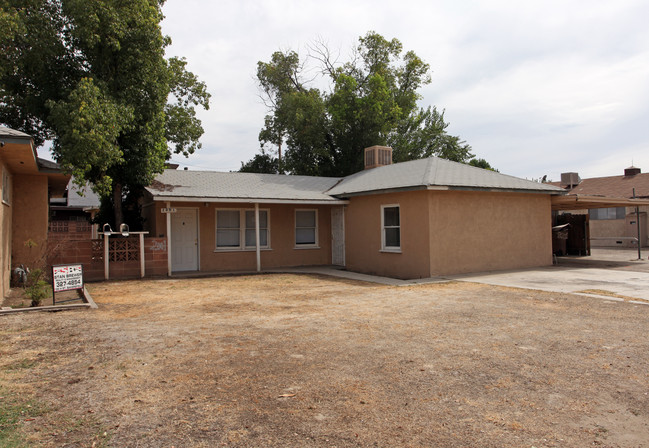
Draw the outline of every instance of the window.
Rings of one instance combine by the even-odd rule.
[[[399,205],[384,205],[382,208],[382,250],[400,252],[401,247],[400,242],[400,209]]]
[[[313,246],[317,246],[318,242],[317,227],[317,210],[296,210],[295,215],[295,245],[298,247]]]
[[[240,248],[240,214],[239,210],[217,210],[216,227],[217,227],[216,240],[216,245],[218,249],[227,248]]]
[[[626,207],[611,207],[613,208],[589,209],[589,215],[591,220],[606,220],[625,219],[626,215]]]
[[[229,209],[218,209],[216,212],[216,249],[221,250],[231,250],[252,249],[256,248],[255,211],[251,210]],[[269,248],[269,241],[268,210],[259,210],[260,232],[260,247],[265,248]]]
[[[3,169],[2,188],[2,200],[5,204],[10,205],[11,201],[11,178],[10,174],[6,168]]]

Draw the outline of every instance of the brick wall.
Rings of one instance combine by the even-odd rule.
[[[104,242],[103,238],[93,240],[89,239],[72,239],[63,237],[57,238],[50,238],[48,250],[48,265],[69,264],[80,263],[84,266],[84,281],[95,281],[104,279]],[[110,237],[109,266],[109,273],[110,279],[140,278],[139,236],[125,238],[121,237]],[[148,238],[144,237],[145,276],[163,276],[167,274],[167,246],[165,238]]]

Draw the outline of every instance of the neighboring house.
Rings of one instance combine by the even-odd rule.
[[[572,208],[569,212],[575,214],[589,214],[591,246],[596,247],[609,247],[613,246],[632,247],[637,247],[636,239],[638,232],[637,219],[640,223],[640,237],[641,247],[649,247],[649,224],[647,218],[649,206],[645,205],[638,205],[639,216],[636,212],[636,207],[632,200],[634,192],[639,204],[645,204],[649,198],[649,173],[641,173],[641,169],[636,167],[630,167],[624,170],[625,175],[580,179],[577,173],[563,173],[561,182],[552,183],[565,189],[569,195],[577,197],[583,196],[598,197],[603,203],[598,208],[590,207]],[[606,205],[606,201],[612,202]]]
[[[511,269],[552,264],[552,196],[565,193],[559,188],[437,158],[391,164],[391,147],[370,147],[365,152],[366,170],[344,178],[165,170],[147,190],[143,211],[151,235],[166,239],[169,252],[168,273],[183,271],[221,272],[315,265],[338,265],[354,271],[407,279],[458,273]]]
[[[62,174],[55,164],[38,158],[37,153],[30,136],[0,125],[0,169],[2,173],[2,180],[0,214],[0,264],[0,294],[5,295],[10,285],[10,274],[12,269],[22,264],[29,268],[44,267],[47,245],[48,217],[49,196],[62,196],[70,176]]]
[[[99,210],[100,206],[100,198],[94,193],[89,185],[85,185],[80,187],[74,183],[74,178],[71,178],[67,186],[67,192],[63,198],[50,198],[50,221],[49,225],[50,235],[56,239],[65,238],[90,238],[94,239],[98,237],[96,225],[91,224],[91,220]]]

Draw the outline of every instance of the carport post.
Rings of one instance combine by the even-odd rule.
[[[637,239],[638,260],[642,260],[641,252],[641,248],[640,221],[639,206],[636,206],[635,209],[636,215],[637,237]],[[635,188],[633,188],[633,198],[635,199],[636,197]]]
[[[104,272],[105,280],[109,280],[109,233],[104,232]]]
[[[166,213],[166,225],[167,247],[167,258],[168,276],[172,276],[172,270],[171,247],[171,213]],[[166,202],[167,209],[171,208],[171,202]]]
[[[144,278],[145,274],[145,262],[144,233],[142,232],[143,233],[139,233],[139,238],[140,260],[140,264],[141,278]]]
[[[257,272],[261,271],[260,248],[260,234],[259,211],[259,203],[255,203],[255,232],[256,250],[256,254]]]

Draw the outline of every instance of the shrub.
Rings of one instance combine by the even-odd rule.
[[[28,273],[24,295],[28,298],[32,300],[31,306],[39,306],[44,298],[50,296],[50,285],[46,280],[43,270],[39,269],[35,269]]]

